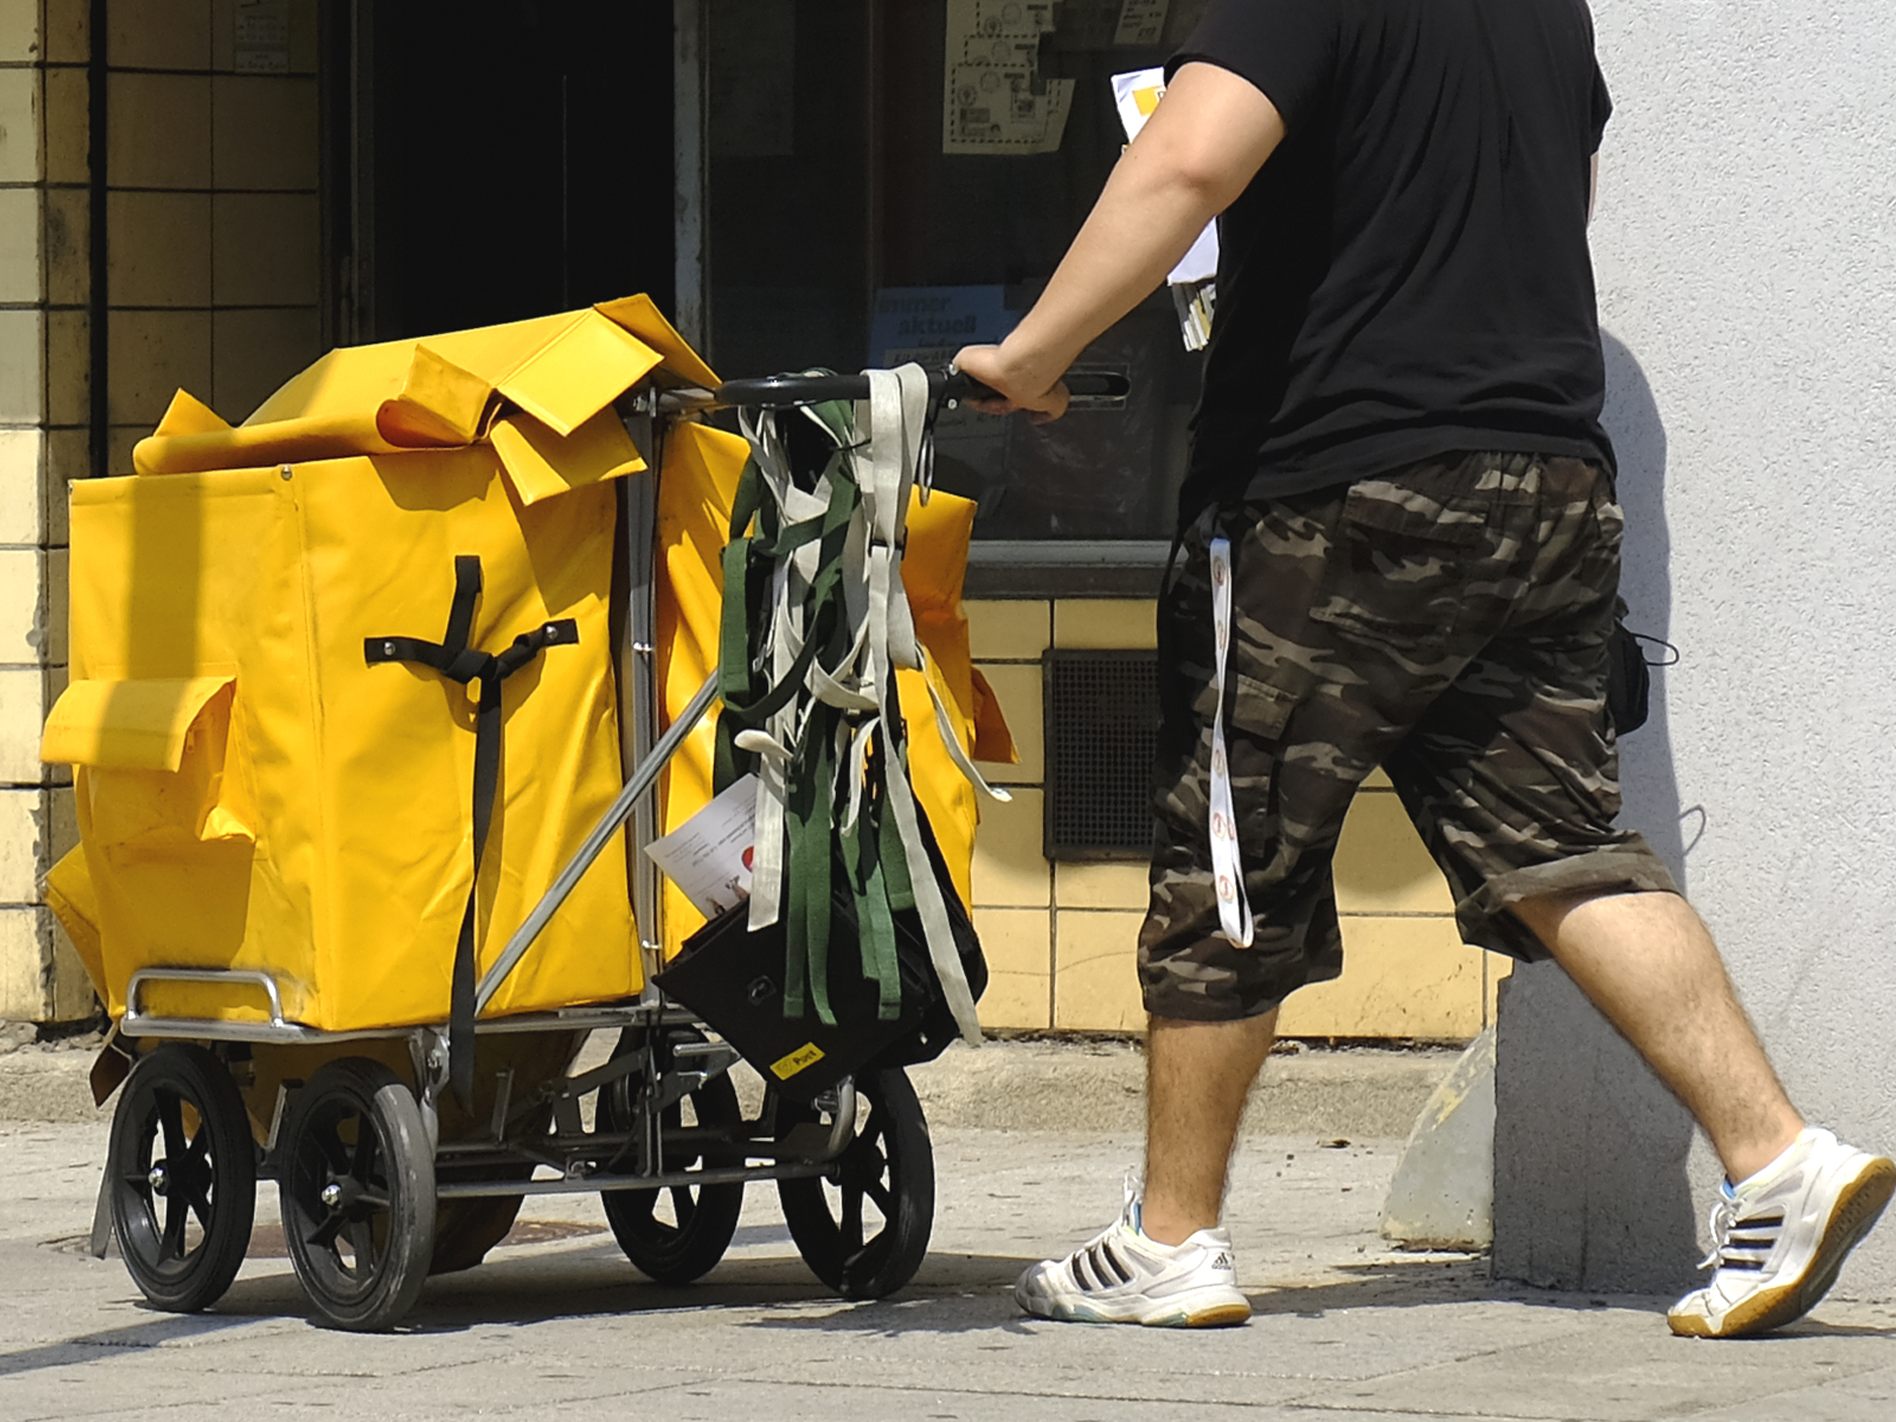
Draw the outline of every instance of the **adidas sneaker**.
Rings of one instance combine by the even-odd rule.
[[[1015,1287],[1018,1305],[1029,1315],[1063,1321],[1131,1323],[1165,1327],[1209,1327],[1242,1324],[1250,1318],[1250,1303],[1236,1285],[1234,1256],[1229,1235],[1223,1228],[1200,1230],[1175,1247],[1149,1239],[1140,1228],[1140,1194],[1129,1184],[1122,1218],[1065,1259],[1043,1261],[1025,1271]]]
[[[1775,1162],[1737,1187],[1724,1183],[1710,1218],[1714,1248],[1701,1267],[1715,1269],[1710,1283],[1680,1300],[1669,1312],[1668,1322],[1675,1335],[1713,1338],[1747,1337],[1782,1327],[1807,1314],[1831,1288],[1846,1257],[1876,1222],[1896,1190],[1896,1162],[1849,1148],[1827,1130],[1806,1129]]]

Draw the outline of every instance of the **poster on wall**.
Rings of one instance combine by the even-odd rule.
[[[1163,40],[1170,0],[1122,0],[1114,40],[1116,46],[1149,46],[1158,44]]]
[[[1004,338],[1019,318],[1007,309],[1004,286],[988,285],[882,288],[876,293],[870,331],[869,364],[888,369],[911,361],[933,369],[946,367],[962,346],[996,343]],[[941,411],[934,426],[936,454],[935,475],[939,487],[978,499],[991,472],[1004,465],[1008,423],[965,408]]]
[[[233,16],[233,70],[240,74],[286,74],[290,67],[290,31],[289,0],[237,0]]]
[[[1074,91],[1072,79],[1042,79],[1038,68],[1041,38],[1054,28],[1055,0],[947,0],[943,98],[944,105],[943,152],[949,154],[1023,155],[1057,152],[1063,139]]]

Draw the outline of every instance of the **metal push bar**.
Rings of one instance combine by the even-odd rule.
[[[668,413],[742,407],[784,408],[830,401],[857,401],[869,399],[869,383],[867,375],[824,374],[820,375],[782,375],[725,382],[714,392],[689,387],[659,394],[659,411]],[[1130,379],[1116,372],[1079,369],[1070,373],[1065,380],[1075,409],[1100,409],[1121,407],[1130,393]],[[996,398],[995,391],[952,368],[928,372],[930,397],[952,409],[962,401]]]

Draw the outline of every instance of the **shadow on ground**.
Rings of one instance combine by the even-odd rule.
[[[919,1334],[1014,1333],[1041,1325],[1018,1314],[1011,1287],[1031,1258],[1009,1255],[932,1254],[916,1283],[893,1300],[854,1303],[837,1298],[792,1256],[728,1260],[697,1286],[671,1287],[646,1282],[605,1245],[596,1249],[536,1250],[493,1259],[475,1271],[433,1281],[398,1333],[451,1334],[474,1328],[691,1311],[759,1315],[740,1320],[742,1327],[879,1337]],[[1249,1294],[1257,1319],[1321,1317],[1331,1312],[1490,1304],[1581,1313],[1608,1308],[1651,1312],[1657,1327],[1667,1299],[1651,1296],[1555,1292],[1490,1278],[1486,1259],[1430,1257],[1337,1268],[1318,1280],[1254,1290]],[[309,1316],[293,1274],[282,1270],[240,1278],[213,1313],[188,1318],[149,1312],[139,1323],[0,1355],[0,1377],[79,1362],[102,1348],[140,1349],[193,1341],[208,1334],[261,1322]],[[1808,1319],[1771,1340],[1789,1344],[1800,1338],[1896,1337],[1896,1327],[1834,1325]]]

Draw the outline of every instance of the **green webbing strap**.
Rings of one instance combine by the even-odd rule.
[[[919,913],[937,977],[965,1035],[979,1033],[911,785],[895,675],[923,664],[900,575],[902,530],[926,421],[927,387],[918,367],[896,374],[871,374],[874,438],[863,455],[851,408],[839,403],[742,416],[753,453],[734,497],[730,544],[722,559],[724,603],[719,635],[724,709],[718,724],[715,788],[722,790],[750,765],[759,771],[757,851],[750,916],[753,930],[782,922],[786,944],[784,1013],[837,1023],[830,991],[830,951],[839,887],[850,895],[863,975],[877,983],[877,1016],[898,1019],[903,998],[895,914]],[[831,448],[813,473],[809,431],[792,423],[805,418],[821,429]]]
[[[787,673],[756,700],[748,699],[749,684],[727,687],[723,716],[732,718],[743,728],[757,728],[785,706],[803,689],[810,671],[835,628],[842,584],[842,541],[860,498],[853,484],[838,479],[833,485],[830,503],[822,522],[823,556],[807,602],[812,614],[803,644]],[[738,614],[744,621],[737,635],[726,626],[719,651],[722,658],[741,646],[744,665],[749,665],[752,640],[750,611],[747,606]],[[726,548],[726,608],[733,606],[728,592],[733,574],[732,548]],[[751,564],[747,556],[741,560],[746,572]]]
[[[916,907],[915,892],[901,838],[900,825],[895,815],[889,812],[885,801],[879,807],[879,858],[891,905],[897,911],[910,911]],[[881,783],[886,784],[887,766],[882,767]],[[889,749],[884,741],[881,754],[886,757]]]
[[[901,1008],[901,983],[892,904],[880,849],[880,825],[887,820],[878,804],[872,806],[875,829],[859,824],[844,841],[851,858],[852,896],[858,911],[857,926],[863,964],[878,985],[878,1018],[887,1021],[899,1017]]]
[[[828,735],[807,734],[792,765],[799,771],[790,777],[789,831],[790,851],[788,889],[790,902],[786,921],[788,948],[785,1015],[803,1016],[805,1005],[800,991],[793,1006],[790,976],[800,977],[807,983],[809,1000],[822,1024],[834,1026],[837,1020],[829,996],[828,953],[832,910],[832,800],[835,764],[833,741]]]

